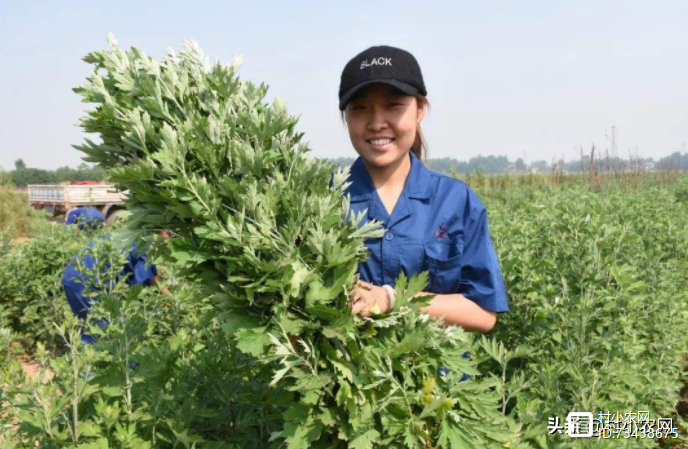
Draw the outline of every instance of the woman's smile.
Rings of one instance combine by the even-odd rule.
[[[369,139],[365,142],[368,142],[374,150],[380,151],[384,151],[390,148],[393,143],[397,140],[393,138],[377,138],[375,139]]]

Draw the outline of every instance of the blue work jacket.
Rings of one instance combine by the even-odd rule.
[[[402,192],[391,214],[388,213],[360,156],[351,167],[349,180],[352,184],[344,192],[350,196],[349,220],[352,212],[358,214],[367,208],[367,214],[359,225],[374,219],[382,222],[386,231],[383,237],[367,240],[365,244],[369,250],[370,257],[359,265],[360,279],[378,286],[385,284],[394,286],[397,276],[403,271],[407,277],[422,271],[429,271],[429,282],[425,291],[438,294],[449,294],[460,293],[485,309],[496,312],[508,312],[507,298],[497,256],[489,233],[486,209],[472,190],[462,181],[428,170],[413,152],[409,152],[411,167]]]

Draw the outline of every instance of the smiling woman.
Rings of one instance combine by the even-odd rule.
[[[351,168],[351,184],[347,190],[351,201],[351,210],[357,213],[367,209],[368,213],[361,226],[372,219],[382,222],[386,230],[384,237],[367,241],[370,257],[358,267],[362,283],[352,294],[352,310],[363,316],[390,310],[394,304],[393,284],[402,271],[407,277],[422,271],[429,271],[428,293],[436,296],[423,311],[433,317],[443,317],[445,325],[458,325],[469,331],[487,332],[495,326],[497,313],[509,311],[498,259],[489,234],[485,207],[464,182],[428,170],[421,161],[426,149],[420,125],[428,110],[427,93],[418,62],[409,52],[393,47],[381,46],[369,48],[352,59],[345,67],[341,77],[339,107],[348,129],[351,142],[359,157]]]
[[[420,124],[426,114],[429,104],[426,97],[422,94],[410,95],[406,94],[397,88],[386,84],[376,83],[364,87],[353,96],[342,113],[342,117],[346,121],[352,143],[359,154],[367,152],[373,165],[380,166],[388,165],[382,160],[387,159],[402,160],[401,156],[411,149],[419,159],[423,159],[423,150],[426,150]],[[378,161],[378,155],[386,157]],[[384,128],[387,122],[391,126]]]

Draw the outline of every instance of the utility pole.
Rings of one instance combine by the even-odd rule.
[[[616,158],[617,156],[616,132],[617,128],[615,124],[611,126],[611,136],[610,140],[611,146],[611,150],[612,158]]]

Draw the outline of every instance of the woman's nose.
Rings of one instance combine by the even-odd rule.
[[[370,120],[368,124],[368,128],[372,130],[376,130],[383,129],[387,126],[387,120],[385,116],[384,111],[380,108],[373,108],[371,112]]]

